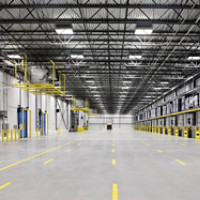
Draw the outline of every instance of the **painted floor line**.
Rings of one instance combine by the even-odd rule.
[[[44,152],[39,153],[29,157],[22,160],[20,160],[16,162],[1,168],[0,167],[0,171],[2,171],[9,168],[20,164],[35,158],[41,156],[50,152],[52,152],[62,148],[71,144],[75,143],[77,140],[78,139],[74,140],[70,142],[69,142],[66,144],[58,146],[54,148],[48,150]]]
[[[67,149],[66,152],[71,152],[71,149]]]
[[[48,160],[43,163],[45,165],[46,165],[54,160],[52,158]]]
[[[177,162],[183,165],[186,165],[186,163],[178,159],[176,159]]]
[[[112,161],[112,165],[116,165],[116,160],[114,158]]]
[[[12,182],[7,182],[7,183],[0,186],[0,190],[1,190],[10,185],[11,183]]]
[[[112,187],[112,200],[118,200],[118,193],[117,184],[113,184]]]
[[[163,150],[157,149],[157,152],[161,153],[162,151]]]
[[[113,148],[112,152],[114,153],[115,151]]]

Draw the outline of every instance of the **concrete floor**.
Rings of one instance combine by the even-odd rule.
[[[163,135],[152,134],[144,132],[138,132],[131,130],[119,130],[117,131],[105,131],[99,132],[89,131],[82,134],[72,133],[63,133],[59,136],[51,136],[38,138],[26,139],[19,142],[0,143],[0,199],[3,200],[63,200],[121,200],[180,200],[200,200],[200,141],[193,139]],[[117,184],[117,191],[112,192],[112,188],[113,184]],[[116,193],[118,194],[118,198],[115,198]]]

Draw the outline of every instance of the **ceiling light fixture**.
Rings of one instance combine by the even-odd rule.
[[[81,54],[72,54],[71,57],[73,59],[84,59],[84,56]]]
[[[200,56],[190,56],[186,59],[191,60],[200,60]]]
[[[10,57],[8,58],[15,59],[21,59],[21,56],[17,54],[11,54],[6,56]]]
[[[153,24],[143,24],[139,23],[139,25],[138,23],[135,30],[135,34],[140,35],[147,35],[152,33],[153,32],[152,25]]]
[[[139,28],[135,30],[135,34],[138,35],[143,35],[150,34],[154,31],[152,29],[148,29],[144,28],[144,29]]]
[[[65,25],[67,24],[58,24],[57,23],[56,28],[55,30],[57,34],[64,34],[69,35],[74,33],[73,30],[72,25],[71,24]]]
[[[143,57],[140,55],[129,55],[129,59],[133,60],[134,59],[141,59]]]
[[[9,66],[13,66],[15,64],[11,62],[12,61],[7,60],[3,60],[3,62]]]

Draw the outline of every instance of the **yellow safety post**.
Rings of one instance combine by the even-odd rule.
[[[172,130],[172,126],[169,126],[168,129],[168,135],[173,135]]]
[[[40,138],[42,135],[42,128],[40,128]]]
[[[57,134],[61,134],[61,129],[59,128],[57,128]]]
[[[178,138],[180,131],[180,130],[178,126],[175,126],[175,136],[177,136]]]
[[[6,137],[8,143],[9,140],[9,133],[7,128],[6,133]]]
[[[14,139],[16,142],[16,129],[14,129]]]
[[[28,113],[29,113],[28,117],[29,121],[29,136],[31,139],[31,111],[32,110],[28,109]]]
[[[20,140],[20,129],[18,129],[18,140]]]
[[[11,135],[10,139],[11,141],[15,140],[13,138],[13,130],[11,128],[10,133],[10,137]]]
[[[38,132],[36,127],[35,132],[37,138],[38,136]]]
[[[165,136],[166,134],[166,127],[165,125],[162,129],[162,132]]]
[[[1,141],[4,142],[4,132],[2,128],[1,133]]]
[[[196,126],[196,139],[200,139],[200,127],[198,126]]]
[[[187,137],[188,139],[190,132],[190,127],[188,127],[184,126],[183,129],[183,133],[184,137]]]

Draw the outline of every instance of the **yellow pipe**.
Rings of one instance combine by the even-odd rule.
[[[24,58],[24,81],[27,82],[28,81],[27,78],[27,55],[25,53]]]
[[[61,91],[61,71],[57,71],[59,72],[59,88]]]
[[[63,75],[63,91],[65,95],[66,92],[66,75]]]
[[[50,61],[52,64],[52,83],[55,87],[55,64],[51,59]]]

